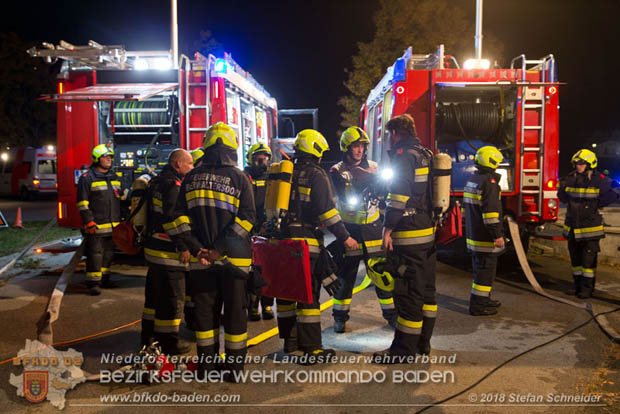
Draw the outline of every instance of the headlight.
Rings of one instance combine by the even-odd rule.
[[[385,169],[381,171],[381,178],[385,180],[389,180],[392,179],[394,174],[392,169],[388,168]]]
[[[554,199],[550,199],[547,204],[550,209],[555,209],[557,206],[557,201]]]
[[[347,198],[347,204],[352,207],[356,207],[359,203],[359,201],[358,197],[354,196],[352,196]]]

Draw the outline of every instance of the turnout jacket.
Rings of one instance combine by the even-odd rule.
[[[256,222],[254,228],[254,232],[259,232],[266,220],[265,204],[266,194],[266,184],[268,176],[267,171],[261,171],[251,167],[247,167],[243,170],[248,177],[252,185],[254,195],[256,214]]]
[[[431,183],[429,179],[430,165],[432,155],[431,151],[421,146],[417,137],[408,137],[395,144],[389,152],[394,176],[388,188],[387,202],[384,221],[384,227],[393,230],[391,236],[395,250],[417,250],[428,249],[433,245],[435,237],[435,228],[432,218],[431,191]]]
[[[350,165],[342,161],[331,167],[330,174],[337,197],[336,205],[340,216],[346,228],[354,239],[359,243],[363,243],[367,254],[372,256],[380,254],[382,249],[382,230],[380,218],[379,204],[375,193],[375,188],[378,177],[379,166],[376,162],[367,160],[365,156],[358,165]],[[358,249],[345,251],[347,256],[359,256],[364,254],[361,244]]]
[[[490,169],[482,167],[477,167],[478,169],[468,180],[465,186],[463,196],[463,203],[465,207],[466,235],[467,250],[483,253],[501,253],[505,247],[495,247],[494,240],[503,236],[503,216],[501,198],[501,190],[499,184],[501,176]]]
[[[78,182],[77,201],[77,205],[83,224],[87,225],[91,222],[95,222],[97,226],[96,234],[106,234],[111,235],[114,227],[120,223],[120,211],[121,183],[116,175],[111,169],[104,173],[99,171],[93,163],[88,171],[81,175]]]
[[[597,240],[605,237],[602,218],[598,209],[616,201],[618,195],[612,190],[610,180],[594,170],[587,170],[583,173],[571,172],[564,178],[560,180],[558,191],[558,197],[567,207],[563,234],[567,239],[572,232],[576,241],[591,240]]]
[[[178,251],[183,251],[188,250],[182,239],[177,240],[178,247],[166,233],[163,226],[174,219],[174,213],[182,182],[182,178],[170,165],[166,165],[159,174],[151,180],[147,194],[148,207],[149,217],[148,216],[149,236],[144,247],[145,259],[151,263],[163,265],[174,270],[188,270],[188,266],[180,263]]]
[[[306,157],[296,159],[293,174],[289,212],[289,218],[283,229],[285,237],[295,240],[306,240],[309,246],[310,257],[317,257],[323,244],[322,234],[318,228],[320,226],[326,226],[336,237],[340,241],[346,240],[350,235],[343,223],[338,211],[335,207],[332,186],[326,172],[319,166],[314,158]]]
[[[173,220],[163,225],[163,229],[176,242],[188,247],[192,255],[196,256],[201,248],[215,249],[221,254],[221,260],[215,264],[232,265],[247,278],[251,263],[251,248],[249,234],[253,227],[256,217],[255,205],[252,186],[247,176],[237,168],[236,152],[219,143],[207,150],[200,165],[189,172],[182,182]],[[199,269],[206,268],[193,259],[189,269]]]

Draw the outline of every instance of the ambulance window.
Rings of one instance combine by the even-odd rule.
[[[47,160],[39,160],[37,169],[39,174],[56,174],[56,160],[53,160],[49,159]]]

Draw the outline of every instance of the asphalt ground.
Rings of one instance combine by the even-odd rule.
[[[23,201],[15,197],[6,197],[0,198],[0,211],[11,226],[14,223],[18,207],[21,207],[22,211],[22,220],[25,221],[46,220],[50,220],[56,216],[57,210],[57,204],[56,195],[42,195],[38,200],[32,201]]]
[[[389,346],[394,332],[382,318],[373,288],[367,288],[353,297],[350,321],[344,334],[333,333],[331,308],[322,312],[323,344],[356,361],[306,366],[283,362],[282,341],[276,336],[250,348],[249,355],[258,357],[261,362],[246,364],[246,371],[257,376],[241,384],[184,382],[151,384],[86,382],[67,392],[65,413],[203,411],[232,413],[254,411],[280,413],[300,412],[349,413],[417,412],[429,404],[442,400],[471,386],[504,362],[521,353],[553,339],[587,321],[591,317],[585,311],[539,296],[528,285],[515,260],[508,257],[502,259],[492,297],[503,301],[498,316],[472,317],[467,313],[471,278],[470,260],[465,256],[443,253],[437,267],[438,320],[432,342],[432,356],[446,359],[388,366],[367,363],[363,358]],[[618,413],[620,389],[620,346],[612,343],[595,322],[591,322],[563,338],[525,354],[497,370],[473,388],[439,406],[428,408],[427,413]],[[84,337],[133,322],[141,318],[145,268],[115,264],[112,269],[119,288],[106,290],[98,297],[89,297],[83,284],[84,273],[75,273],[64,296],[59,320],[53,325],[55,342]],[[27,338],[36,338],[36,323],[45,307],[58,275],[38,270],[15,277],[0,290],[0,324],[3,328],[0,344],[1,361],[15,356]],[[83,369],[91,373],[117,369],[120,364],[102,363],[102,353],[125,355],[138,352],[140,323],[129,327],[69,346],[85,355]],[[571,284],[570,263],[552,257],[530,255],[530,262],[540,284],[551,293],[570,299],[564,292]],[[16,395],[16,388],[8,382],[10,374],[20,375],[22,368],[6,362],[0,366],[0,412],[23,413],[45,413],[58,411],[48,402],[33,404]],[[597,292],[593,301],[602,311],[620,307],[620,275],[617,268],[601,266],[598,272]],[[250,339],[277,326],[273,321],[248,322]],[[209,403],[172,403],[172,398],[209,395]],[[587,396],[597,402],[580,403],[564,402],[574,396]],[[101,399],[122,396],[136,402],[105,402]],[[607,318],[620,331],[619,312]],[[191,341],[191,332],[182,327],[182,336]],[[364,270],[360,267],[358,283],[362,281]],[[424,381],[426,374],[433,374],[435,379]],[[68,346],[55,346],[59,350],[67,350]],[[271,378],[281,372],[274,383]]]

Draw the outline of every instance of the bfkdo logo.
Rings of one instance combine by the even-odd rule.
[[[31,402],[36,403],[44,401],[48,393],[49,377],[49,373],[46,371],[23,371],[23,392],[26,399]]]

